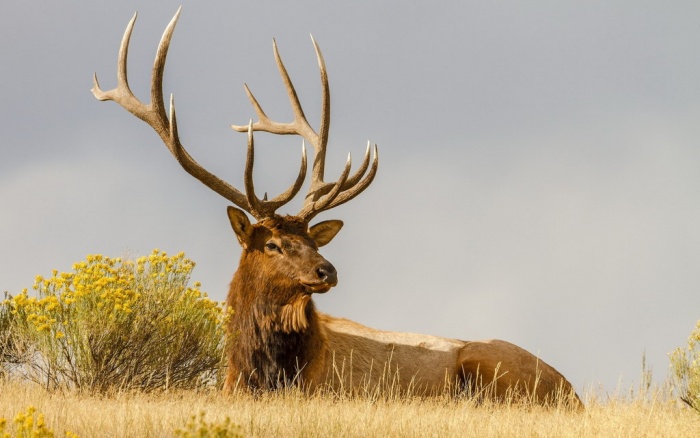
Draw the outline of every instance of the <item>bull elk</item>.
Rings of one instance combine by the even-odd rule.
[[[95,75],[93,93],[97,99],[114,101],[152,127],[182,167],[205,185],[238,207],[228,206],[227,211],[231,225],[242,248],[239,266],[231,282],[226,305],[235,310],[227,329],[233,344],[229,347],[227,377],[223,389],[230,391],[239,384],[255,390],[269,390],[293,383],[309,390],[324,388],[357,392],[365,388],[391,387],[403,394],[434,395],[448,390],[457,392],[474,390],[500,401],[512,394],[526,395],[541,403],[562,402],[580,404],[571,384],[555,369],[520,347],[501,340],[465,341],[424,335],[382,331],[366,327],[352,321],[327,315],[316,310],[312,297],[314,293],[325,293],[337,284],[337,272],[333,265],[321,256],[317,249],[331,241],[344,224],[338,220],[328,220],[310,226],[310,221],[320,213],[353,199],[370,185],[378,169],[378,152],[375,144],[371,161],[369,144],[360,168],[351,174],[350,156],[337,182],[325,182],[324,171],[330,120],[330,95],[325,63],[318,45],[312,40],[319,66],[322,87],[321,118],[318,133],[307,121],[293,85],[273,40],[273,53],[294,113],[293,122],[281,123],[270,119],[246,85],[245,90],[259,120],[246,126],[231,126],[235,131],[247,133],[247,156],[244,173],[245,194],[205,169],[185,150],[179,138],[174,102],[171,95],[169,116],[166,112],[162,90],[163,73],[168,49],[179,14],[179,9],[166,29],[159,44],[151,76],[151,103],[144,104],[130,91],[127,78],[127,54],[136,13],[126,28],[118,55],[117,88],[102,92]],[[296,195],[306,179],[307,161],[304,146],[297,178],[285,192],[269,200],[256,195],[253,181],[254,131],[301,136],[315,151],[309,188],[301,211],[293,216],[281,216],[275,212]],[[258,221],[252,224],[246,212]]]

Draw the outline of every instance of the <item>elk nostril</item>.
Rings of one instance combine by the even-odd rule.
[[[330,284],[337,284],[337,273],[334,267],[330,265],[324,265],[317,268],[317,274],[320,280]]]

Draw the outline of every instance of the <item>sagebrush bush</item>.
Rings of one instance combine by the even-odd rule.
[[[678,348],[670,355],[673,383],[678,392],[681,399],[694,409],[700,412],[700,321],[698,321],[688,340],[687,348]]]
[[[18,340],[13,336],[12,323],[14,316],[9,305],[9,295],[6,291],[4,294],[5,299],[0,304],[0,379],[6,377],[12,368],[22,362],[22,349],[18,344]]]
[[[217,380],[223,354],[224,340],[222,305],[210,300],[200,289],[199,283],[188,286],[194,263],[181,253],[170,257],[165,253],[155,249],[150,255],[133,261],[93,255],[73,265],[72,273],[58,273],[55,269],[50,278],[37,277],[34,286],[36,297],[29,295],[26,289],[5,302],[12,315],[11,333],[16,345],[21,346],[24,363],[19,369],[32,379],[52,388],[73,388],[102,392],[114,389],[194,388]]]

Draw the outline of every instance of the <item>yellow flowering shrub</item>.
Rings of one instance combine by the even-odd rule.
[[[687,348],[678,348],[670,355],[672,374],[672,380],[681,400],[700,413],[700,321],[698,321],[696,326],[688,340]]]
[[[185,438],[209,438],[213,437],[226,438],[242,438],[244,435],[241,427],[230,420],[227,416],[224,421],[220,423],[207,423],[205,420],[205,412],[200,412],[199,416],[192,416],[183,429],[178,429],[174,432],[176,437]]]
[[[171,256],[156,249],[150,255],[133,260],[90,255],[84,260],[73,265],[73,272],[63,273],[54,270],[49,278],[37,276],[34,283],[35,296],[31,296],[26,289],[6,302],[11,314],[13,335],[27,350],[25,369],[27,376],[51,388],[65,387],[101,391],[113,389],[193,388],[216,379],[223,352],[223,318],[222,305],[209,299],[200,289],[199,283],[188,286],[194,263],[181,253]]]
[[[0,438],[10,438],[13,436],[19,438],[53,438],[56,434],[46,425],[43,414],[39,413],[35,407],[29,406],[25,411],[21,411],[14,417],[14,436],[7,431],[7,420],[0,417]],[[66,431],[64,436],[68,438],[75,438],[78,436],[70,432]]]

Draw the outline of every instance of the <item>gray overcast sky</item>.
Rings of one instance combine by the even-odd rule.
[[[683,344],[700,315],[700,7],[698,1],[519,2],[434,1],[272,2],[193,1],[81,2],[4,2],[0,22],[0,289],[15,293],[32,285],[35,275],[66,269],[92,252],[114,256],[146,254],[156,247],[171,253],[182,251],[198,263],[194,276],[215,299],[223,300],[240,252],[225,213],[226,201],[183,172],[151,129],[112,102],[97,102],[89,91],[96,71],[104,90],[116,85],[117,50],[128,19],[139,10],[129,58],[131,88],[146,101],[150,71],[159,38],[180,3],[184,6],[169,55],[164,88],[176,97],[181,138],[192,155],[210,170],[242,189],[245,137],[227,128],[255,117],[241,85],[247,82],[271,117],[286,120],[291,114],[272,56],[271,39],[276,38],[310,121],[319,115],[319,79],[309,32],[320,42],[328,67],[334,103],[327,176],[338,175],[349,151],[359,164],[367,140],[378,143],[382,162],[375,183],[359,198],[317,219],[341,218],[346,227],[322,252],[340,271],[340,286],[315,300],[321,310],[381,329],[427,333],[464,339],[501,338],[525,347],[559,369],[578,388],[601,384],[609,391],[638,380],[644,352],[658,379],[666,377],[668,352]],[[299,160],[300,139],[256,136],[256,183],[260,192],[279,193],[293,180]],[[298,201],[285,211],[297,212]]]

